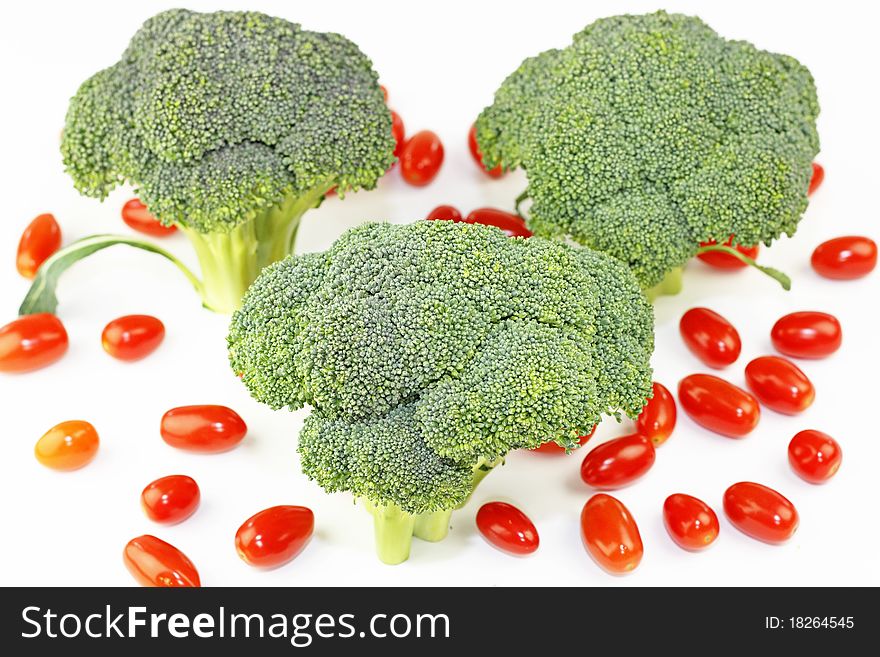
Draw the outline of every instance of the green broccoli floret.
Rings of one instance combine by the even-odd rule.
[[[588,247],[611,254],[630,266],[645,290],[662,284],[672,292],[681,267],[700,250],[700,242],[724,242],[733,234],[736,243],[751,245],[793,234],[806,207],[812,160],[820,148],[815,124],[819,109],[812,74],[792,57],[765,52],[744,41],[726,41],[697,18],[660,12],[648,15],[627,15],[598,20],[576,35],[570,46],[528,59],[498,88],[493,104],[482,112],[476,124],[477,138],[487,169],[501,164],[505,169],[524,168],[529,182],[520,200],[531,199],[527,225],[537,235],[554,238],[569,237]],[[768,271],[784,283],[788,279],[772,270]]]
[[[301,215],[321,202],[334,186],[340,193],[373,186],[394,161],[391,118],[369,59],[351,42],[338,34],[304,31],[296,24],[255,12],[198,13],[173,9],[152,17],[135,34],[120,61],[87,80],[70,102],[61,148],[66,168],[80,193],[103,199],[115,186],[129,181],[152,213],[165,225],[177,225],[189,237],[199,258],[203,277],[201,289],[206,307],[230,313],[263,267],[291,253]]]
[[[496,228],[462,223],[424,221],[408,225],[370,224],[346,232],[327,252],[288,258],[267,268],[246,293],[242,308],[233,315],[228,340],[231,365],[255,398],[273,408],[313,406],[298,440],[303,472],[328,491],[349,491],[374,514],[378,554],[388,564],[407,559],[412,536],[434,541],[445,537],[452,511],[466,502],[477,483],[513,449],[534,448],[551,440],[570,450],[606,414],[636,416],[651,393],[652,310],[631,272],[611,256],[539,238],[508,238]]]

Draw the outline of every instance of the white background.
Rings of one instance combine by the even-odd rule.
[[[840,234],[877,234],[878,143],[876,82],[878,10],[869,2],[725,3],[668,2],[664,8],[699,14],[722,35],[797,56],[815,74],[822,108],[820,127],[826,182],[815,196],[795,238],[762,251],[761,261],[789,272],[795,283],[789,294],[754,270],[724,275],[695,262],[687,268],[684,293],[657,301],[656,379],[674,390],[681,376],[706,369],[683,348],[676,326],[681,313],[693,305],[708,305],[733,320],[744,338],[743,356],[723,375],[742,386],[742,367],[754,356],[772,352],[768,332],[775,319],[790,310],[817,309],[835,313],[844,325],[844,347],[830,359],[801,363],[818,388],[815,405],[797,419],[765,411],[757,430],[739,442],[702,430],[685,417],[658,454],[656,465],[640,482],[615,494],[634,512],[645,544],[645,557],[637,572],[621,579],[604,574],[585,553],[578,534],[579,511],[591,492],[578,476],[582,452],[570,457],[519,453],[485,480],[468,506],[454,514],[451,535],[440,545],[414,541],[410,561],[394,568],[379,563],[372,550],[371,518],[345,494],[327,496],[299,472],[294,446],[304,413],[272,412],[252,401],[225,362],[226,317],[206,312],[179,272],[161,258],[116,246],[71,269],[60,289],[60,312],[72,339],[68,356],[48,369],[21,376],[0,375],[0,510],[2,585],[131,585],[120,555],[127,540],[150,532],[180,547],[196,564],[206,585],[461,584],[494,585],[685,585],[880,584],[877,548],[878,409],[878,275],[846,283],[822,280],[808,267],[809,253],[820,241]],[[372,192],[329,201],[303,220],[297,250],[316,251],[362,220],[413,221],[445,201],[467,210],[486,205],[508,208],[525,183],[520,173],[493,182],[477,171],[466,149],[466,130],[498,85],[527,55],[567,44],[572,33],[601,16],[658,9],[646,2],[483,2],[392,3],[388,2],[251,2],[247,6],[300,22],[309,29],[342,32],[369,54],[408,130],[434,129],[446,144],[446,163],[429,188],[408,188],[394,171]],[[14,272],[14,253],[21,230],[38,212],[55,212],[67,241],[95,232],[129,232],[118,214],[130,191],[120,190],[103,203],[78,196],[62,169],[57,144],[68,99],[86,77],[116,60],[143,19],[175,3],[141,1],[137,3],[11,3],[0,20],[2,216],[0,223],[0,323],[11,320],[29,284]],[[673,491],[694,494],[720,510],[724,488],[743,479],[766,483],[791,498],[801,513],[801,528],[789,543],[778,548],[747,539],[722,518],[721,537],[701,555],[683,552],[670,541],[662,525],[661,505]],[[316,514],[316,536],[301,556],[278,570],[259,572],[239,561],[233,546],[234,531],[252,513],[274,504],[307,504]],[[222,455],[188,455],[164,444],[157,430],[162,413],[174,405],[224,403],[240,411],[251,431],[236,450]],[[46,470],[33,459],[33,444],[52,424],[75,417],[91,421],[102,436],[100,454],[90,466],[71,474]],[[512,558],[490,547],[476,532],[473,520],[478,505],[491,500],[510,500],[532,517],[541,535],[541,548],[529,558]],[[100,332],[106,321],[127,313],[153,313],[166,323],[167,340],[153,356],[134,365],[117,362],[101,351]],[[196,515],[177,527],[155,526],[139,510],[139,492],[150,480],[174,472],[192,475],[201,486],[203,503]],[[817,488],[798,479],[788,468],[786,450],[791,435],[804,428],[817,428],[836,436],[845,451],[842,469],[830,484]],[[176,236],[164,242],[188,262],[195,263],[185,238]],[[630,431],[606,420],[592,443]],[[191,9],[243,8],[246,3],[191,2]]]

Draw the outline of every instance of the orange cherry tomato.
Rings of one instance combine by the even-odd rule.
[[[471,212],[465,217],[464,222],[469,223],[473,223],[497,227],[509,237],[529,237],[533,234],[526,228],[525,221],[517,215],[501,210],[493,208],[479,208]]]
[[[161,420],[160,433],[165,442],[171,446],[186,450],[207,453],[216,453],[226,451],[233,448],[245,437],[247,430],[245,422],[235,411],[227,407],[218,405],[193,405],[174,408],[166,412]]]
[[[24,278],[33,279],[37,272],[42,263],[60,248],[62,239],[60,227],[52,214],[47,213],[38,215],[25,229],[21,236],[17,250],[16,265],[18,271]]]
[[[812,174],[808,189],[808,196],[813,193],[819,188],[823,181],[825,176],[824,167],[820,164],[816,162],[812,162]]]
[[[426,130],[417,133],[405,142],[399,155],[401,163],[401,174],[406,182],[415,186],[424,186],[430,183],[436,176],[440,169],[444,159],[444,149],[442,143],[436,133]]]
[[[751,394],[716,376],[705,374],[692,374],[681,380],[678,391],[680,405],[693,420],[705,428],[729,437],[738,438],[745,436],[756,427],[760,418],[760,408],[758,402]]]
[[[554,441],[544,443],[538,447],[528,451],[543,453],[566,454],[565,449],[561,447]],[[578,437],[578,443],[581,447],[592,438],[596,431],[598,425],[594,425],[590,432],[586,435]]]
[[[670,536],[677,545],[687,550],[703,550],[716,540],[719,532],[719,523],[716,513],[707,504],[695,497],[684,494],[672,494],[665,500],[663,508],[664,524]]]
[[[395,141],[394,155],[399,158],[405,141],[405,126],[399,114],[393,110],[390,110],[392,121],[392,134]]]
[[[501,550],[516,555],[526,555],[535,552],[539,546],[539,536],[533,523],[521,510],[510,504],[502,502],[490,502],[481,507],[476,516],[476,523],[480,532],[487,541]]]
[[[610,440],[593,448],[584,458],[581,468],[581,476],[584,482],[597,489],[612,490],[626,486],[642,476],[652,467],[655,461],[655,451],[652,441],[640,434],[632,434]]]
[[[153,352],[163,341],[165,334],[164,324],[158,319],[148,315],[129,315],[120,317],[107,324],[102,333],[102,346],[107,353],[117,359],[127,361],[135,361],[143,358]]]
[[[842,461],[842,450],[836,440],[827,434],[816,430],[803,430],[796,434],[790,442],[788,449],[789,462],[793,470],[802,478],[810,483],[819,484],[825,483],[837,473]]]
[[[613,574],[620,574],[632,571],[640,564],[644,551],[642,540],[635,521],[626,507],[617,499],[609,495],[599,493],[590,498],[584,506],[581,515],[581,534],[586,549],[600,567]]]
[[[666,387],[655,381],[653,385],[653,396],[648,401],[636,421],[637,432],[650,439],[655,446],[659,446],[667,440],[672,433],[676,424],[677,412],[674,398]]]
[[[500,164],[490,170],[484,165],[482,155],[476,137],[476,128],[475,123],[471,125],[468,134],[468,146],[471,154],[474,160],[482,171],[493,178],[500,178],[504,173]]]
[[[282,505],[269,508],[259,512],[247,520],[236,532],[235,541],[236,549],[241,559],[252,566],[264,568],[277,567],[289,561],[299,554],[311,537],[314,527],[314,515],[310,509],[300,506],[286,506]]]
[[[462,216],[458,209],[450,205],[440,205],[436,207],[427,215],[426,220],[441,220],[462,221]]]
[[[168,524],[176,524],[190,517],[198,508],[200,501],[200,490],[196,482],[190,477],[183,475],[171,475],[157,479],[146,486],[142,492],[141,497],[142,508],[149,519],[159,523]]]
[[[379,85],[381,91],[383,95],[383,99],[387,104],[389,96],[387,89],[384,85]]]
[[[121,213],[123,221],[131,228],[142,233],[156,237],[162,237],[174,233],[178,228],[174,225],[167,226],[163,224],[150,213],[145,205],[138,198],[132,198],[124,204]]]
[[[139,584],[146,587],[200,587],[200,579],[196,568],[188,557],[178,549],[170,544],[151,535],[143,535],[129,541],[123,552],[123,560],[128,570]]]
[[[697,307],[689,310],[681,317],[679,329],[683,340],[692,353],[709,366],[718,369],[726,367],[736,361],[741,351],[741,339],[735,327],[721,315],[707,308]]]
[[[707,252],[698,254],[698,258],[709,265],[715,268],[725,270],[732,270],[747,268],[749,265],[736,257],[727,253],[716,251],[709,251]],[[744,255],[754,260],[758,255],[760,249],[760,245],[747,246],[738,244],[733,248],[733,241],[734,237],[732,234],[724,244],[735,249]],[[708,246],[718,244],[714,239],[706,242],[701,242],[699,246]]]
[[[815,388],[804,373],[790,361],[784,358],[775,356],[762,356],[750,361],[745,369],[745,378],[748,386],[762,404],[775,411],[791,415],[800,413],[810,406],[815,398]]]
[[[791,537],[798,528],[799,516],[793,504],[777,491],[763,485],[751,482],[740,482],[729,487],[724,494],[723,502],[726,515],[732,524],[742,532],[756,539],[773,544],[783,543]]]
[[[875,268],[877,261],[877,245],[871,238],[860,236],[844,236],[825,241],[814,250],[811,259],[812,266],[815,271],[826,278],[838,280],[849,280],[863,277],[870,273]]]
[[[47,313],[40,313],[20,317],[0,328],[0,372],[11,373],[29,372],[46,366],[60,359],[67,351],[69,342],[67,333],[61,321],[54,315]]]
[[[790,356],[802,358],[823,358],[837,351],[842,342],[842,328],[836,317],[828,313],[813,311],[800,311],[783,316],[774,325],[771,331],[771,339],[775,348],[782,353]]]
[[[36,458],[41,464],[54,470],[65,471],[75,470],[84,466],[93,460],[97,453],[99,446],[99,438],[96,430],[90,423],[80,420],[72,420],[59,423],[44,434],[37,442],[34,450]]]

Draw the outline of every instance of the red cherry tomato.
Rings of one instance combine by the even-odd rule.
[[[704,549],[714,542],[719,532],[719,523],[716,513],[706,504],[697,498],[684,494],[673,494],[666,499],[663,508],[664,524],[670,536],[677,545],[687,550],[699,550]]]
[[[492,178],[500,178],[504,173],[500,164],[490,170],[486,168],[483,162],[482,155],[477,142],[476,135],[476,128],[475,123],[471,125],[468,134],[468,146],[474,160],[480,169]]]
[[[823,166],[816,162],[812,162],[812,174],[807,193],[810,195],[818,189],[824,180],[825,174]]]
[[[123,560],[128,570],[139,584],[146,587],[200,587],[200,579],[196,568],[187,556],[169,543],[150,535],[144,535],[130,540],[123,551]]]
[[[314,527],[314,515],[310,509],[300,506],[286,506],[282,505],[269,508],[259,512],[247,520],[236,532],[235,541],[236,549],[241,559],[252,566],[264,568],[277,567],[289,561],[299,554],[311,537]]]
[[[434,132],[425,130],[417,133],[405,142],[399,155],[401,163],[401,174],[406,182],[415,186],[424,186],[428,184],[435,178],[441,167],[444,157],[444,151],[443,146],[439,138]]]
[[[65,354],[68,348],[68,336],[62,323],[56,316],[48,313],[41,313],[21,317],[0,328],[0,372],[19,373],[35,370],[55,362]]]
[[[584,458],[581,468],[581,476],[584,482],[597,489],[612,490],[626,486],[642,476],[652,467],[655,461],[655,450],[652,442],[647,438],[639,434],[632,434],[610,440],[593,448]]]
[[[138,198],[132,198],[124,204],[121,212],[123,220],[128,226],[137,231],[156,237],[162,237],[174,233],[178,228],[174,225],[166,226],[160,222],[149,212],[144,204]]]
[[[389,96],[387,89],[384,85],[379,85],[381,91],[383,95],[383,99],[387,104]]]
[[[544,443],[538,447],[528,451],[544,453],[561,454],[566,453],[564,448],[559,446],[556,442],[550,442]],[[598,425],[594,425],[588,434],[578,437],[578,445],[582,446],[588,442],[592,438],[596,431]]]
[[[458,209],[450,205],[440,205],[436,207],[427,215],[426,220],[441,220],[462,221],[462,216]]]
[[[476,523],[479,530],[485,539],[500,550],[516,555],[526,555],[535,552],[539,546],[539,538],[536,528],[529,518],[520,510],[511,504],[500,502],[490,502],[481,507],[476,516]]]
[[[751,482],[740,482],[729,487],[725,492],[723,502],[725,513],[733,525],[745,534],[762,541],[775,544],[782,543],[789,539],[796,531],[799,523],[799,516],[793,504],[786,498],[776,491],[763,485]]]
[[[149,519],[159,523],[168,524],[176,524],[190,517],[198,508],[200,501],[200,490],[194,479],[184,475],[171,475],[157,479],[146,486],[142,492],[141,497],[142,508]]]
[[[826,278],[838,280],[847,280],[860,278],[867,275],[875,268],[877,261],[877,244],[869,238],[861,236],[843,236],[826,241],[819,245],[814,251],[811,258],[811,264],[815,271]]]
[[[38,215],[25,229],[21,236],[17,250],[16,265],[18,271],[24,278],[33,279],[37,272],[42,263],[60,248],[62,239],[60,227],[52,214],[47,213]]]
[[[715,268],[725,270],[732,270],[746,268],[748,264],[730,254],[717,251],[709,251],[707,252],[698,254],[698,258],[709,265]],[[739,252],[753,260],[757,258],[760,249],[760,245],[747,246],[738,244],[734,248]],[[699,246],[707,246],[717,244],[716,240],[711,240],[707,242],[701,242]],[[732,247],[734,237],[732,234],[724,244]]]
[[[695,422],[712,431],[734,438],[744,437],[756,427],[760,418],[760,408],[758,402],[751,394],[716,376],[705,374],[692,374],[681,380],[678,391],[680,405]]]
[[[395,141],[395,147],[393,153],[395,157],[400,157],[405,141],[405,126],[399,114],[393,110],[390,110],[392,121],[392,125],[391,129],[393,137]]]
[[[802,358],[823,358],[837,351],[842,341],[842,328],[836,317],[827,313],[812,311],[800,311],[783,316],[774,325],[771,331],[771,339],[775,348],[782,353],[790,356]]]
[[[54,470],[67,471],[73,470],[83,467],[93,460],[97,453],[99,446],[99,437],[94,427],[89,422],[78,420],[64,421],[53,427],[40,438],[35,446],[35,456],[41,464]]]
[[[735,327],[727,320],[716,312],[706,308],[697,307],[689,310],[683,315],[680,321],[680,333],[686,345],[695,356],[711,367],[721,369],[736,361],[741,351],[741,339]]]
[[[614,497],[599,493],[590,498],[584,506],[581,515],[581,534],[586,549],[600,567],[613,574],[620,574],[632,571],[640,564],[644,551],[643,544],[635,521],[626,507]]]
[[[842,461],[842,450],[836,440],[827,434],[816,430],[804,430],[795,435],[790,442],[788,449],[789,462],[793,470],[802,478],[810,483],[819,484],[825,483],[837,473]]]
[[[133,361],[141,359],[153,352],[163,341],[165,333],[164,325],[159,319],[148,315],[128,315],[116,319],[107,324],[102,333],[102,346],[107,353],[117,359],[127,361]]]
[[[509,237],[529,237],[533,235],[526,227],[524,220],[517,215],[493,208],[481,208],[471,211],[464,220],[467,223],[473,223],[497,227]]]
[[[787,359],[775,356],[763,356],[750,361],[745,369],[745,378],[748,386],[762,404],[775,411],[791,415],[800,413],[810,406],[815,398],[814,386],[802,371]]]
[[[165,442],[171,446],[191,451],[210,453],[222,452],[233,448],[243,439],[247,431],[246,424],[238,414],[228,407],[217,405],[194,405],[174,408],[166,412],[161,420],[160,431]]]
[[[653,395],[641,412],[636,421],[637,432],[649,439],[655,446],[659,446],[667,440],[672,433],[676,423],[677,412],[674,398],[666,387],[655,381],[653,385]]]

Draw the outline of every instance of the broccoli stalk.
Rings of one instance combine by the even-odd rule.
[[[629,266],[650,297],[681,290],[680,269],[692,258],[705,250],[732,252],[721,246],[732,234],[739,244],[770,244],[784,234],[793,235],[807,206],[807,192],[819,143],[816,125],[819,108],[814,81],[808,69],[791,57],[763,51],[744,41],[726,41],[698,18],[662,12],[599,19],[576,34],[569,45],[528,58],[498,87],[492,105],[484,109],[476,121],[476,137],[486,167],[523,168],[529,181],[526,190],[516,199],[517,209],[527,200],[532,201],[525,216],[530,230],[537,236],[569,240],[614,256]],[[771,268],[757,267],[788,289],[788,277]],[[711,240],[719,246],[700,247]]]
[[[415,514],[408,513],[393,503],[379,504],[364,499],[363,505],[373,517],[376,554],[383,563],[394,565],[401,563],[409,558],[412,541],[412,537],[431,542],[441,541],[448,533],[452,511],[451,509]]]
[[[103,199],[120,183],[131,183],[151,213],[164,225],[177,225],[191,241],[203,270],[199,290],[206,308],[229,313],[240,305],[241,296],[263,267],[292,253],[301,214],[318,205],[333,186],[341,192],[372,188],[394,161],[391,117],[370,60],[351,42],[337,34],[306,31],[296,24],[255,12],[199,13],[176,9],[161,13],[144,22],[117,63],[82,83],[69,105],[61,146],[64,165],[80,194]],[[74,261],[95,251],[85,247],[64,252],[64,266],[37,278],[23,310],[57,305],[53,289],[61,272]],[[117,243],[158,251],[150,242],[102,235],[102,248]]]
[[[408,559],[413,537],[429,542],[437,542],[443,540],[448,534],[453,511],[465,506],[478,485],[504,459],[500,459],[492,463],[482,461],[473,468],[470,488],[464,501],[452,508],[443,509],[413,514],[408,513],[393,503],[381,505],[367,499],[363,499],[364,506],[374,519],[374,528],[377,556],[386,564],[395,565]]]
[[[570,450],[605,414],[637,416],[651,392],[652,310],[630,270],[610,256],[539,238],[508,238],[497,228],[465,223],[420,221],[409,225],[370,224],[347,232],[326,252],[288,258],[265,269],[246,293],[241,309],[234,313],[228,337],[230,363],[255,398],[273,408],[313,406],[298,437],[301,470],[328,492],[349,491],[373,516],[378,556],[388,564],[408,559],[412,537],[434,542],[446,537],[453,512],[467,503],[477,485],[514,449],[533,449],[550,440]]]
[[[223,313],[229,313],[238,307],[246,290],[264,267],[285,257],[292,252],[301,218],[306,211],[320,205],[326,193],[334,185],[326,184],[302,196],[292,196],[281,203],[259,212],[252,218],[226,232],[212,232],[206,233],[181,225],[181,230],[189,239],[197,255],[202,274],[203,292],[202,302],[206,308]]]

